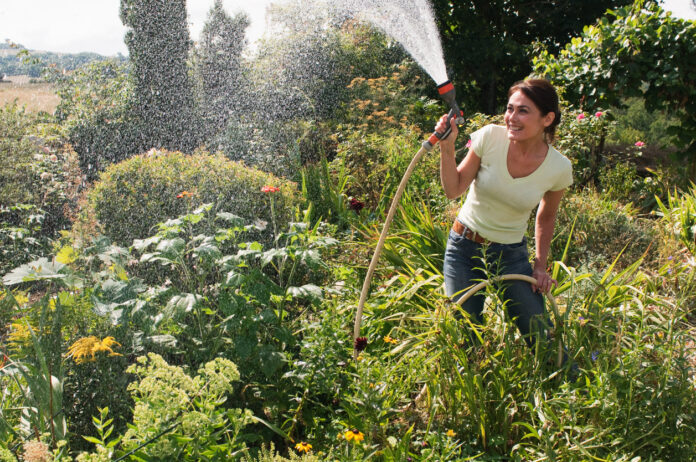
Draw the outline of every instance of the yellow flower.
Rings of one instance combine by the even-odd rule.
[[[388,335],[383,338],[386,343],[397,344],[400,342],[398,340],[393,338]]]
[[[451,429],[449,429],[446,434],[447,436],[452,438],[456,436],[456,433]]]
[[[302,442],[295,444],[295,449],[299,452],[304,452],[306,453],[312,450],[312,445],[308,443]]]
[[[8,337],[8,342],[13,348],[18,349],[25,345],[29,344],[31,340],[31,333],[29,328],[25,322],[11,323],[11,331]]]
[[[351,430],[349,430],[345,432],[344,437],[347,441],[354,441],[354,442],[358,443],[364,440],[364,434],[361,432],[355,429]]]
[[[69,347],[67,357],[73,357],[76,363],[79,364],[84,362],[93,361],[96,359],[95,355],[99,352],[105,352],[112,356],[120,356],[120,354],[113,351],[112,346],[122,346],[112,337],[107,337],[101,340],[94,336],[90,336],[79,339]]]

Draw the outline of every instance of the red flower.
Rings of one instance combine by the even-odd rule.
[[[351,197],[349,201],[349,209],[359,212],[364,207],[364,203],[356,199]]]
[[[359,352],[364,351],[367,345],[367,338],[365,337],[359,337],[355,339],[354,345],[354,349]]]
[[[595,117],[599,118],[599,117],[603,116],[603,112],[599,111],[595,113]]]
[[[466,144],[466,148],[470,148],[472,144],[472,140],[470,139],[469,139]]]
[[[579,113],[581,114],[577,115],[576,119],[579,121],[584,119],[585,117],[584,113]]]
[[[269,185],[261,187],[263,188],[260,190],[265,193],[274,193],[280,191],[280,188],[273,186],[267,186]]]
[[[635,146],[639,147],[643,147],[645,144],[645,143],[641,141],[637,141],[635,144]]]

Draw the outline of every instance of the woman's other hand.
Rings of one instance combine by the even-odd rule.
[[[550,276],[544,269],[540,268],[535,268],[533,271],[532,277],[537,280],[537,284],[532,284],[532,290],[536,292],[543,293],[548,293],[554,285],[557,285],[557,281]]]

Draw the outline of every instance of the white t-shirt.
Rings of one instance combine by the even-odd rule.
[[[510,175],[507,166],[507,155],[510,141],[505,126],[487,125],[471,135],[471,148],[481,159],[480,167],[476,177],[470,187],[465,202],[458,213],[458,219],[479,234],[490,241],[507,244],[519,242],[523,239],[531,212],[540,202],[546,192],[565,189],[573,183],[571,162],[550,145],[543,163],[527,177],[514,178]]]

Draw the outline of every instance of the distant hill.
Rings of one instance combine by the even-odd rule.
[[[107,57],[96,53],[86,52],[74,54],[66,53],[60,53],[32,50],[27,50],[30,56],[38,59],[41,63],[26,62],[26,56],[18,56],[22,51],[27,49],[21,45],[6,43],[0,43],[0,77],[4,74],[9,76],[14,75],[28,75],[32,77],[40,77],[43,67],[53,65],[60,69],[64,69],[70,71],[90,62],[116,59],[125,61],[129,58],[120,55],[117,57]]]

